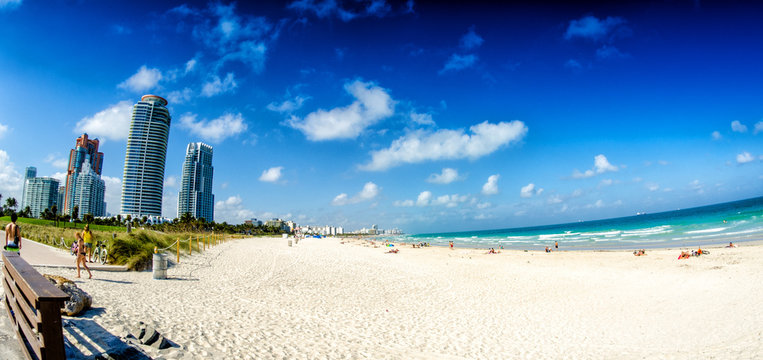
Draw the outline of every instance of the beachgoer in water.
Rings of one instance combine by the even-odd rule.
[[[449,241],[449,245],[451,250],[453,250],[454,246],[454,242],[453,241]]]
[[[551,248],[547,246],[545,248],[545,252],[548,253],[552,252]]]
[[[16,223],[18,217],[15,212],[11,214],[11,223],[7,224],[5,228],[5,249],[11,251],[20,251],[21,247],[21,232],[19,227]]]
[[[558,249],[558,241],[555,241],[555,249]]]
[[[78,245],[76,262],[77,272],[77,278],[80,278],[80,264],[82,264],[89,274],[89,278],[92,278],[92,273],[87,265],[86,258],[86,251],[83,238],[78,231],[75,235]]]
[[[732,243],[734,242],[729,242],[729,245],[726,247],[731,248],[733,248],[737,246]]]

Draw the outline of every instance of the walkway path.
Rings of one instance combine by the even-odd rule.
[[[28,239],[22,237],[22,242],[21,257],[33,266],[50,267],[76,268],[75,261],[75,257],[71,255],[69,250],[60,249]],[[110,271],[127,271],[126,266],[120,265],[102,265],[98,263],[87,263],[91,270]],[[4,245],[5,231],[0,231],[2,238],[0,246]]]

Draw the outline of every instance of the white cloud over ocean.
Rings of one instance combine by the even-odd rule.
[[[595,156],[594,161],[594,168],[581,172],[576,169],[573,171],[572,178],[588,178],[600,174],[607,172],[614,172],[618,171],[618,167],[611,164],[609,162],[605,155],[601,154]]]
[[[367,182],[364,186],[362,190],[353,197],[349,197],[346,193],[342,193],[336,196],[332,202],[332,205],[339,206],[358,203],[372,200],[380,193],[380,188],[375,183],[371,182]]]
[[[470,127],[471,134],[467,134],[462,129],[456,130],[441,129],[436,131],[424,130],[415,130],[393,141],[388,148],[371,152],[371,161],[367,164],[359,166],[361,170],[380,171],[404,164],[418,163],[428,161],[451,159],[462,159],[466,158],[474,160],[489,154],[509,144],[518,142],[524,137],[528,130],[523,122],[515,120],[510,122],[490,123],[486,121]]]

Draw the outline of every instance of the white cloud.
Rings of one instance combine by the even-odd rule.
[[[475,64],[478,59],[477,55],[473,54],[460,55],[453,53],[438,74],[443,74],[449,71],[457,71],[465,69],[471,67]]]
[[[489,154],[510,143],[520,141],[527,132],[527,128],[523,122],[516,120],[515,121],[492,124],[486,121],[470,127],[471,135],[465,134],[463,130],[454,130],[442,129],[435,131],[416,130],[396,139],[388,148],[371,152],[372,159],[368,164],[360,166],[361,169],[371,171],[379,171],[403,164],[446,159],[459,159],[468,158],[473,160]]]
[[[599,185],[602,186],[610,186],[615,182],[611,179],[602,179]]]
[[[425,113],[417,113],[413,111],[411,111],[409,115],[412,122],[419,125],[435,125],[435,123],[431,114]]]
[[[459,175],[457,169],[447,168],[443,168],[441,174],[431,174],[427,180],[427,182],[439,184],[448,184],[457,180],[459,180]]]
[[[380,192],[380,188],[376,184],[372,182],[367,182],[361,191],[351,198],[345,193],[336,196],[332,202],[332,205],[339,206],[350,204],[354,204],[362,202],[367,201],[373,200],[378,194]]]
[[[588,39],[596,41],[605,39],[615,35],[622,34],[628,30],[625,26],[626,20],[620,17],[608,17],[604,19],[600,19],[589,15],[576,20],[571,21],[564,35],[565,39],[580,38]]]
[[[341,139],[352,139],[357,137],[368,127],[383,119],[393,115],[395,103],[386,90],[371,82],[363,82],[358,80],[345,84],[345,90],[357,100],[348,106],[335,108],[327,111],[320,109],[307,115],[303,120],[293,115],[286,123],[293,128],[299,130],[311,141],[319,141]]]
[[[167,99],[170,104],[182,104],[190,101],[193,95],[193,91],[187,87],[182,90],[176,90],[171,92],[167,95]]]
[[[391,12],[391,6],[384,0],[377,0],[345,3],[334,1],[297,0],[288,5],[287,8],[303,13],[307,12],[312,13],[319,18],[336,17],[346,22],[359,18],[372,16],[382,18]],[[407,5],[407,9],[412,9],[412,3]]]
[[[741,153],[736,156],[736,161],[740,164],[748,163],[754,161],[755,157],[750,154],[751,153],[745,151]]]
[[[185,73],[187,74],[194,71],[196,69],[198,61],[194,58],[193,58],[189,60],[188,60],[185,65]]]
[[[548,197],[547,202],[549,204],[555,204],[562,203],[563,201],[562,197],[560,195],[556,194],[555,194]]]
[[[302,107],[305,101],[309,99],[308,97],[304,97],[298,95],[292,100],[286,100],[280,104],[274,102],[267,105],[267,109],[276,112],[290,114]]]
[[[23,176],[16,170],[13,162],[11,162],[10,158],[6,151],[0,149],[0,194],[2,194],[4,199],[11,197],[16,197],[20,206],[21,198],[21,192],[23,184]],[[2,200],[4,205],[4,200]]]
[[[248,127],[240,112],[236,114],[227,113],[215,119],[209,121],[205,120],[207,119],[196,121],[197,114],[188,113],[180,117],[180,127],[188,130],[192,133],[206,140],[217,143],[225,139],[239,134],[247,130]]]
[[[23,0],[0,0],[0,10],[5,9],[14,9],[21,5],[22,1]]]
[[[652,192],[656,191],[660,189],[660,187],[658,184],[654,183],[649,183],[647,184],[646,185],[647,189]]]
[[[410,200],[405,200],[401,201],[399,200],[394,202],[393,205],[397,207],[411,207],[415,205],[414,201],[409,199]]]
[[[133,104],[126,100],[110,106],[106,109],[99,112],[92,116],[81,119],[76,125],[74,131],[76,133],[87,133],[91,136],[113,140],[125,140],[128,136],[132,116]]]
[[[569,59],[565,62],[564,67],[570,69],[577,71],[582,70],[583,68],[582,64],[578,61],[574,59]]]
[[[49,176],[55,179],[59,180],[61,186],[65,185],[65,181],[67,176],[67,172],[66,171],[62,171],[60,172],[56,172]]]
[[[690,190],[691,189],[695,191],[700,194],[703,194],[704,192],[704,184],[703,184],[698,180],[696,179],[689,183]]]
[[[418,195],[416,203],[417,206],[428,206],[433,196],[431,192],[429,191],[423,191]]]
[[[277,167],[272,167],[268,169],[264,170],[259,178],[260,181],[266,182],[270,182],[274,183],[281,179],[283,167],[279,166]]]
[[[500,177],[500,175],[496,174],[489,176],[487,182],[483,185],[482,189],[482,193],[485,195],[490,195],[497,194],[498,192],[498,187],[497,183]]]
[[[235,75],[232,73],[227,73],[226,78],[221,80],[219,76],[213,75],[210,80],[204,83],[201,94],[206,97],[210,97],[234,90],[237,86],[235,79]]]
[[[164,187],[167,188],[177,188],[178,186],[178,180],[176,176],[167,176],[164,181]]]
[[[255,218],[255,213],[244,206],[242,198],[239,195],[231,196],[228,199],[215,202],[215,222],[219,223],[223,222],[234,223],[242,223],[248,219]]]
[[[596,50],[596,54],[597,58],[602,59],[608,59],[627,58],[631,55],[622,52],[614,46],[608,45],[603,45],[602,47]]]
[[[479,203],[475,206],[479,209],[484,209],[488,208],[493,205],[489,202],[482,202],[484,203]]]
[[[739,121],[737,120],[735,120],[731,122],[731,127],[732,131],[736,132],[743,133],[747,131],[747,126],[743,124]]]
[[[257,17],[237,14],[235,10],[235,4],[212,3],[208,8],[211,18],[196,25],[193,30],[193,35],[211,50],[216,51],[219,56],[215,68],[222,68],[229,61],[237,61],[249,66],[257,74],[264,70],[267,51],[267,43],[277,38],[281,27],[274,27],[263,17]],[[172,10],[178,15],[194,17],[198,12],[187,7],[183,8],[179,7]]]
[[[600,199],[593,204],[589,204],[585,207],[588,208],[600,208],[604,207],[604,202]]]
[[[594,164],[594,169],[590,169],[583,172],[578,171],[577,169],[573,171],[572,178],[588,178],[593,176],[597,174],[601,174],[607,172],[614,172],[618,171],[618,167],[610,164],[607,158],[603,154],[595,155]]]
[[[105,183],[105,192],[104,199],[107,204],[107,212],[114,214],[118,214],[121,210],[121,199],[122,183],[121,178],[117,177],[113,177],[102,175],[101,178]]]
[[[0,124],[0,140],[8,131],[8,126],[6,125]]]
[[[474,26],[472,26],[467,33],[462,36],[460,40],[460,47],[465,50],[469,50],[480,47],[484,41],[482,37],[476,34]]]
[[[756,123],[754,127],[754,134],[759,134],[757,133],[763,132],[763,121],[760,121]],[[1,130],[0,133],[2,132]]]
[[[65,169],[68,168],[68,159],[64,157],[61,157],[60,154],[50,154],[46,157],[45,161],[46,163],[50,163],[53,167],[61,169]]]
[[[713,131],[712,136],[713,140],[719,140],[723,137],[722,136],[719,131]]]
[[[138,93],[145,92],[156,87],[162,78],[161,71],[155,68],[147,68],[146,65],[142,65],[135,74],[118,85],[118,87]]]
[[[520,196],[523,198],[529,198],[533,196],[534,195],[541,195],[544,189],[542,188],[536,188],[534,183],[529,183],[529,184],[521,188],[520,192]]]

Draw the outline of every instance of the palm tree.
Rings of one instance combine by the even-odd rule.
[[[16,199],[12,197],[6,199],[6,208],[10,209],[14,211],[15,211],[16,208],[18,204],[17,203]]]

